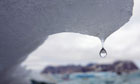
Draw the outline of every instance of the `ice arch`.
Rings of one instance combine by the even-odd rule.
[[[11,71],[15,71],[15,66],[21,63],[28,55],[30,53],[40,45],[46,39],[48,35],[63,32],[73,32],[91,35],[97,36],[101,39],[104,39],[123,25],[127,22],[128,22],[131,16],[132,16],[133,0],[1,0],[0,3],[0,83],[2,84],[6,83],[7,84],[14,84],[9,81],[12,73]],[[22,83],[17,83],[20,84]]]

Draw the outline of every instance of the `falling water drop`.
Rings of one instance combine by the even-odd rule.
[[[103,58],[107,56],[107,53],[105,49],[103,48],[101,49],[99,54],[101,55],[99,56]]]
[[[102,49],[101,49],[99,54],[101,58],[102,57],[103,58],[107,56],[107,52],[104,47],[104,40],[102,39],[101,41],[102,45]]]

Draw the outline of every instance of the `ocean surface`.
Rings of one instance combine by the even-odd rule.
[[[53,83],[53,81],[57,83],[55,84],[140,84],[140,71],[136,71],[138,72],[132,72],[128,74],[129,73],[124,73],[121,75],[115,74],[117,73],[109,72],[96,72],[82,73],[66,74],[59,74],[51,76],[54,78],[48,77],[47,77],[50,82],[50,78]]]

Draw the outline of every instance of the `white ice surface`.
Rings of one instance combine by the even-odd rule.
[[[130,18],[132,15],[133,4],[133,0],[0,0],[0,84],[15,84],[13,83],[9,83],[5,81],[11,80],[12,76],[10,75],[12,75],[11,71],[16,70],[15,66],[16,66],[22,62],[28,55],[30,53],[38,47],[47,37],[49,35],[57,33],[66,32],[72,32],[91,35],[99,37],[100,39],[104,39],[106,38],[112,33],[128,22]]]

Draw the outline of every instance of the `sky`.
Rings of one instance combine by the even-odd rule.
[[[39,71],[43,69],[45,66],[50,65],[56,66],[59,65],[76,64],[80,64],[85,65],[88,63],[108,63],[112,62],[116,60],[130,60],[134,61],[139,65],[140,65],[140,61],[139,63],[140,57],[140,28],[140,0],[134,0],[134,6],[133,15],[128,23],[112,34],[107,38],[104,44],[104,46],[108,53],[107,57],[104,58],[100,58],[99,53],[102,46],[101,47],[101,42],[99,38],[92,36],[76,33],[71,33],[67,32],[51,35],[49,37],[42,45],[29,55],[29,56],[23,63],[23,65],[27,67],[27,69],[35,70]]]

